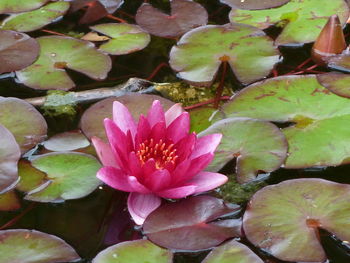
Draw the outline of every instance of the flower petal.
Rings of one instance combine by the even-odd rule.
[[[137,129],[137,133],[135,137],[135,147],[137,151],[139,146],[142,142],[143,142],[149,138],[151,132],[151,128],[149,123],[147,119],[144,115],[141,114],[139,120]]]
[[[208,154],[201,155],[201,156],[191,160],[191,164],[186,175],[187,179],[187,180],[191,178],[206,168],[211,161],[212,161],[214,156],[212,153],[208,153]]]
[[[113,106],[113,119],[114,121],[121,130],[126,134],[129,129],[131,133],[133,138],[134,138],[136,131],[136,124],[134,119],[128,109],[128,108],[118,101],[114,101]]]
[[[153,127],[151,131],[150,138],[152,138],[156,144],[161,139],[162,139],[164,143],[164,139],[166,134],[166,129],[165,122],[157,122]]]
[[[128,210],[135,223],[139,225],[142,225],[147,216],[153,211],[160,206],[161,202],[161,200],[158,196],[151,194],[141,194],[133,192],[129,194],[127,203],[128,207]]]
[[[215,173],[203,171],[199,173],[186,182],[187,183],[197,186],[195,190],[195,193],[199,193],[211,190],[222,185],[227,182],[228,178],[224,175],[219,173]]]
[[[189,133],[190,125],[190,121],[189,114],[186,112],[184,112],[171,123],[167,128],[167,138],[173,141],[173,143],[176,143]]]
[[[220,143],[222,136],[222,134],[218,133],[214,134],[207,135],[197,139],[197,141],[193,151],[190,157],[192,159],[196,158],[202,155],[209,153],[214,153],[217,147]]]
[[[112,166],[118,168],[120,168],[119,167],[115,158],[114,155],[113,151],[108,143],[103,142],[102,140],[97,137],[92,137],[92,142],[94,146],[99,159],[104,166]]]
[[[165,118],[163,108],[159,100],[155,100],[152,105],[147,115],[147,119],[149,123],[151,128],[157,123],[160,122],[164,122],[165,124]]]
[[[188,157],[192,152],[194,148],[196,141],[196,134],[194,133],[192,133],[187,135],[179,141],[176,144],[174,148],[178,150],[177,151],[176,153],[178,157],[177,161],[180,162],[188,158]]]
[[[183,109],[180,103],[176,103],[178,104],[175,104],[171,107],[165,112],[165,117],[166,127],[168,127],[175,119],[181,115],[184,110]]]
[[[176,187],[178,188],[173,188],[157,192],[157,195],[162,197],[165,198],[170,198],[174,199],[183,198],[194,193],[196,188],[196,186],[192,185],[185,185],[187,186]]]
[[[144,178],[144,182],[147,187],[153,192],[155,192],[159,191],[168,187],[171,181],[171,177],[169,172],[165,169],[159,169],[161,170],[157,170],[151,174],[150,174]]]

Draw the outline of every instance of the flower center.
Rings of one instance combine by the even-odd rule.
[[[153,139],[149,139],[151,140],[146,140],[142,143],[139,145],[139,149],[136,154],[138,157],[142,166],[148,160],[152,158],[155,160],[157,169],[162,169],[164,168],[166,164],[171,163],[174,165],[178,157],[176,153],[176,149],[174,149],[174,144],[169,144],[165,143],[162,139],[157,143],[155,143]]]

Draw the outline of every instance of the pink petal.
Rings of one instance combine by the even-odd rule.
[[[175,169],[172,173],[172,184],[176,185],[188,179],[187,174],[188,168],[189,168],[191,164],[191,160],[187,159],[177,165]]]
[[[147,216],[153,211],[160,206],[161,202],[161,200],[158,196],[151,194],[144,194],[134,193],[134,192],[129,194],[128,200],[127,202],[128,210],[132,218],[135,222],[138,225],[142,225]]]
[[[140,144],[149,138],[151,132],[151,128],[149,123],[145,116],[144,117],[141,113],[139,120],[137,129],[137,133],[135,137],[135,141],[136,143],[135,148],[137,149],[139,145]]]
[[[121,103],[117,101],[116,100],[113,104],[113,119],[114,121],[122,131],[126,134],[129,129],[131,133],[133,138],[134,138],[136,131],[136,124],[131,114],[127,108]]]
[[[156,123],[161,122],[165,122],[165,118],[163,108],[159,100],[155,100],[152,105],[147,115],[147,119],[150,125],[150,127],[153,127]]]
[[[192,159],[199,157],[201,155],[203,155],[209,153],[214,153],[217,147],[220,143],[222,136],[223,135],[218,133],[216,134],[212,134],[204,136],[205,137],[198,138],[194,149],[190,157]]]
[[[164,143],[164,141],[166,133],[166,129],[165,122],[158,122],[158,123],[154,125],[151,131],[150,138],[152,138],[156,144],[160,139],[162,139]]]
[[[157,192],[168,187],[171,181],[171,177],[168,171],[169,170],[163,169],[159,170],[157,170],[151,174],[147,175],[144,179],[145,181],[145,185],[153,192]]]
[[[208,165],[213,159],[214,155],[210,153],[203,155],[192,160],[191,159],[191,164],[186,175],[188,180],[189,179],[191,178],[206,168]]]
[[[143,172],[144,176],[145,177],[146,177],[151,174],[155,172],[157,170],[156,167],[156,163],[154,159],[152,158],[150,158],[150,159],[146,161],[142,167]]]
[[[186,112],[184,112],[170,124],[167,128],[167,138],[171,140],[175,143],[176,143],[189,133],[190,125],[190,121],[189,114]]]
[[[196,134],[194,133],[186,135],[184,138],[183,138],[176,144],[174,148],[178,150],[177,151],[176,153],[178,157],[177,161],[180,162],[188,158],[188,157],[192,152],[194,148],[196,141]]]
[[[181,115],[184,110],[183,109],[180,103],[176,103],[178,104],[175,104],[171,107],[165,112],[165,116],[166,126],[168,127],[175,119]]]
[[[120,168],[119,167],[116,160],[114,156],[114,154],[109,144],[108,144],[104,142],[100,139],[96,137],[92,137],[92,142],[94,146],[99,159],[104,166],[112,166],[118,168]]]
[[[224,175],[219,173],[215,173],[203,171],[194,176],[193,178],[186,182],[188,183],[197,186],[195,190],[195,193],[199,193],[211,190],[222,185],[227,182],[228,178]]]
[[[192,185],[185,185],[187,186],[176,187],[178,188],[173,188],[157,192],[157,195],[162,197],[165,198],[170,198],[174,199],[183,198],[194,193],[196,188],[196,186]]]
[[[140,180],[142,177],[143,171],[141,167],[139,158],[136,156],[135,152],[131,152],[130,154],[129,152],[129,161],[128,165],[129,169],[131,175],[134,176]]]

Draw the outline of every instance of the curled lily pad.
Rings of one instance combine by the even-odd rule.
[[[208,169],[214,171],[220,170],[223,166],[237,156],[237,165],[236,169],[238,182],[243,183],[253,180],[259,171],[271,172],[279,168],[284,162],[287,156],[287,151],[288,145],[285,137],[278,127],[268,122],[249,118],[228,118],[217,122],[199,134],[199,136],[203,136],[215,133],[221,133],[223,137],[220,144],[216,150],[213,162],[209,165]]]
[[[281,6],[289,2],[291,0],[264,0],[260,1],[252,0],[221,0],[219,1],[230,6],[233,8],[244,9],[252,10],[265,9]]]
[[[305,76],[286,76],[269,79],[252,85],[244,89],[232,98],[234,99],[223,106],[223,111],[227,117],[234,117],[241,116],[279,122],[293,123],[290,126],[282,130],[286,137],[289,145],[289,154],[284,165],[288,168],[301,168],[317,166],[334,166],[350,162],[350,127],[348,124],[350,120],[350,100],[336,95],[332,93],[318,83],[315,75],[309,75]]]
[[[147,240],[136,240],[134,241],[129,241],[120,243],[116,245],[110,247],[102,251],[93,259],[92,263],[131,263],[135,262],[140,263],[147,263],[151,262],[164,263],[172,263],[173,253],[170,251],[159,247]]]
[[[115,55],[121,55],[131,53],[142,49],[146,47],[150,41],[150,36],[140,28],[136,25],[127,24],[121,23],[109,23],[105,24],[101,24],[90,27],[93,30],[100,33],[108,36],[112,38],[112,39],[101,45],[99,49],[110,54]]]
[[[324,262],[326,258],[325,253],[319,241],[317,228],[320,227],[334,234],[341,240],[349,240],[350,236],[349,220],[350,214],[350,186],[319,179],[297,179],[285,181],[279,184],[265,187],[254,195],[244,215],[243,224],[245,233],[250,242],[276,257],[282,260],[300,262]]]
[[[273,45],[273,41],[262,31],[253,27],[240,24],[229,24],[225,25],[210,25],[197,28],[186,33],[172,49],[170,53],[170,64],[173,69],[178,72],[178,77],[198,85],[210,85],[213,81],[222,62],[229,64],[238,80],[245,84],[250,83],[267,76],[278,61],[279,63],[279,52]]]
[[[35,158],[32,162],[33,166],[46,174],[46,182],[26,194],[25,199],[33,201],[44,202],[60,202],[65,200],[81,198],[89,194],[97,188],[100,183],[96,177],[96,173],[100,167],[99,162],[93,157],[86,154],[69,152],[65,153],[51,153],[42,155]]]
[[[315,41],[330,16],[337,14],[343,26],[345,24],[349,16],[349,7],[345,0],[335,0],[331,1],[325,0],[307,0],[303,1],[295,0],[291,0],[286,4],[276,8],[261,10],[250,10],[232,9],[230,16],[231,22],[247,24],[263,29],[267,28],[270,26],[275,25],[283,27],[283,31],[277,38],[275,42],[278,45],[300,45]]]
[[[349,83],[350,79],[350,75],[333,72],[330,73],[322,74],[317,75],[317,79],[322,86],[323,86],[332,92],[340,96],[350,98],[350,88]]]
[[[111,68],[111,59],[103,53],[96,50],[93,43],[69,37],[53,36],[39,37],[37,40],[40,45],[40,55],[36,62],[30,66],[20,71],[16,72],[17,77],[20,82],[32,88],[46,90],[53,89],[68,90],[74,87],[75,85],[63,68],[68,68],[86,75],[93,79],[100,80],[104,79]]]
[[[14,14],[5,19],[2,23],[1,26],[2,29],[13,30],[20,32],[28,32],[36,30],[41,28],[55,21],[64,15],[68,10],[70,6],[68,2],[60,1],[58,2],[50,3],[39,9],[32,11],[18,14]]]
[[[9,262],[16,263],[14,262],[29,263],[47,263],[68,262],[81,260],[79,256],[72,247],[63,240],[55,236],[34,230],[18,229],[12,229],[10,230],[0,231],[0,262]]]
[[[1,194],[0,195],[0,211],[13,211],[19,209],[21,206],[19,199],[15,191],[8,191],[8,192]]]
[[[25,0],[15,0],[17,1],[9,0],[1,0],[0,5],[0,14],[9,13],[16,13],[28,11],[39,8],[47,2],[50,0],[29,0],[31,1]]]
[[[206,9],[201,6],[200,4],[190,0],[170,0],[171,10],[171,14],[169,15],[166,14],[147,3],[142,4],[138,10],[135,18],[138,25],[151,34],[162,37],[175,37],[180,36],[194,28],[201,26],[206,25],[208,21],[208,15]]]
[[[338,70],[349,73],[350,71],[350,52],[347,50],[345,50],[342,54],[336,55],[332,57],[328,60],[328,67],[332,69]]]
[[[241,235],[240,228],[240,220],[236,219],[229,219],[218,221],[214,221],[222,216],[238,210],[240,206],[225,204],[222,200],[209,196],[196,196],[174,203],[164,204],[151,213],[146,219],[143,226],[144,232],[151,241],[159,245],[167,248],[183,250],[197,250],[210,248],[219,244],[228,238]]]
[[[61,133],[53,136],[43,143],[44,147],[49,150],[52,151],[71,151],[79,149],[84,148],[90,145],[90,143],[84,135],[79,130],[77,131],[73,131]]]
[[[36,40],[32,38],[25,34],[13,31],[4,30],[0,30],[0,74],[6,72],[10,72],[22,69],[32,64],[37,58],[39,54],[39,45]]]

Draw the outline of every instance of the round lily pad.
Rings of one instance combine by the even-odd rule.
[[[253,252],[246,246],[234,240],[226,243],[218,247],[214,248],[202,262],[203,263],[263,263],[262,259],[261,259]]]
[[[332,93],[318,83],[315,75],[308,75],[304,76],[285,76],[269,79],[252,85],[244,89],[232,98],[234,99],[223,106],[223,111],[227,117],[237,117],[239,116],[267,120],[277,122],[283,122],[290,123],[289,127],[283,129],[289,145],[289,154],[284,165],[288,168],[301,168],[317,166],[334,166],[350,162],[350,127],[348,124],[350,120],[350,100],[336,95]]]
[[[20,147],[22,153],[24,153],[45,139],[47,132],[47,125],[45,120],[41,114],[30,104],[22,100],[15,98],[6,98],[0,97],[0,124],[4,125],[15,137],[16,140]]]
[[[18,210],[21,206],[19,199],[15,191],[12,190],[5,193],[1,194],[0,195],[0,211],[11,211]]]
[[[47,263],[68,262],[81,260],[79,256],[72,247],[63,240],[55,236],[34,230],[18,229],[12,229],[10,230],[0,231],[0,262],[8,262],[14,263],[18,262],[25,263]]]
[[[339,54],[332,57],[328,60],[328,66],[329,68],[341,71],[348,73],[350,72],[350,55],[349,51],[345,50],[342,54]]]
[[[53,136],[43,143],[44,147],[48,150],[53,151],[73,151],[79,149],[84,148],[90,145],[90,143],[86,137],[82,134],[80,130],[76,130],[78,131],[71,131],[58,134],[57,134]]]
[[[37,58],[39,54],[39,45],[36,40],[32,38],[25,34],[13,31],[4,30],[0,30],[0,74],[6,72],[10,72],[22,69],[32,64]]]
[[[93,260],[92,263],[131,263],[135,262],[140,263],[148,263],[152,262],[163,263],[172,263],[173,253],[170,251],[159,247],[147,240],[137,240],[131,241],[123,242],[108,248],[99,253]]]
[[[100,182],[96,177],[96,174],[100,166],[99,162],[93,157],[86,154],[69,152],[65,153],[52,153],[41,155],[32,160],[32,164],[33,166],[46,174],[46,182],[26,194],[25,199],[39,202],[60,202],[65,200],[81,198],[89,194],[97,188]]]
[[[237,163],[236,170],[238,182],[243,183],[254,180],[259,171],[271,172],[279,168],[284,162],[287,156],[287,151],[288,145],[285,137],[279,128],[271,123],[265,121],[247,118],[228,118],[217,122],[199,134],[199,136],[203,136],[215,133],[221,133],[223,136],[220,144],[216,150],[214,159],[207,169],[214,171],[219,171],[223,166],[237,156]]]
[[[350,75],[333,72],[330,73],[322,74],[317,75],[317,79],[322,86],[323,86],[332,92],[340,96],[350,98],[350,88],[349,83],[350,79]]]
[[[70,5],[68,2],[60,1],[59,2],[55,2],[47,4],[43,7],[33,11],[17,14],[12,15],[7,18],[2,22],[1,27],[2,29],[13,30],[21,32],[28,32],[36,30],[41,28],[55,21],[64,15],[68,10]]]
[[[263,29],[276,25],[283,28],[283,30],[276,40],[276,45],[300,45],[315,41],[326,23],[329,17],[333,15],[338,15],[343,26],[346,22],[349,16],[349,7],[347,2],[343,0],[335,0],[331,1],[327,0],[292,0],[285,4],[276,8],[261,10],[249,10],[233,9],[229,15],[231,22],[251,25]]]
[[[50,0],[29,0],[31,1],[25,0],[1,0],[0,5],[0,14],[9,13],[16,13],[28,11],[39,8],[47,2]]]
[[[319,179],[296,179],[285,181],[276,185],[268,186],[257,192],[252,198],[244,215],[243,222],[244,231],[250,242],[276,257],[282,260],[300,262],[325,262],[326,256],[318,238],[318,227],[326,230],[337,236],[340,240],[349,240],[350,236],[349,220],[350,214],[350,186]]]
[[[245,9],[252,10],[265,9],[277,7],[285,4],[289,2],[291,0],[263,0],[259,1],[253,0],[220,0],[220,2],[228,5],[232,7],[232,8]]]
[[[138,10],[135,17],[137,24],[141,26],[145,30],[151,34],[162,37],[176,37],[180,36],[194,28],[201,26],[206,25],[208,21],[208,14],[205,8],[200,5],[200,4],[190,0],[170,0],[171,10],[171,14],[169,15],[164,13],[160,10],[155,8],[151,5],[147,3],[142,4]]]
[[[40,45],[40,55],[36,62],[30,66],[20,71],[16,72],[17,77],[20,82],[32,88],[37,89],[49,90],[51,89],[68,90],[74,87],[75,85],[63,68],[68,68],[86,75],[92,79],[99,80],[105,79],[111,68],[111,60],[109,56],[95,49],[94,45],[90,42],[69,37],[55,36],[45,36],[45,37],[36,38]]]
[[[267,76],[279,60],[279,52],[277,48],[273,46],[273,41],[268,37],[259,29],[241,24],[228,24],[224,25],[210,25],[197,28],[186,33],[171,50],[170,55],[170,66],[177,72],[179,77],[194,84],[209,86],[213,82],[219,68],[222,63],[228,63],[233,71],[238,80],[245,84],[250,83]]]
[[[97,32],[108,36],[112,38],[112,39],[101,45],[99,49],[109,54],[116,55],[120,55],[127,54],[141,50],[147,46],[150,41],[150,37],[148,33],[144,32],[141,28],[136,25],[121,23],[108,23],[106,24],[101,24],[90,27],[93,30]]]

